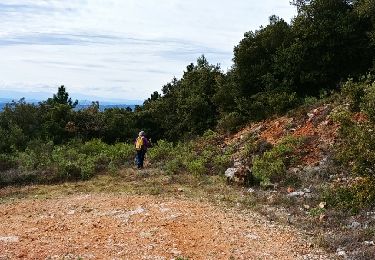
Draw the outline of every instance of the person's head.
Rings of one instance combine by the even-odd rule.
[[[145,134],[145,132],[144,131],[140,131],[139,134],[139,136],[144,136]]]

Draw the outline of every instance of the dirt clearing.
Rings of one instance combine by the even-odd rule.
[[[313,248],[303,236],[290,227],[283,227],[267,221],[253,213],[239,213],[232,209],[224,209],[197,200],[154,197],[156,196],[132,196],[124,194],[79,194],[50,199],[28,199],[0,204],[0,259],[15,259],[19,258],[30,259],[329,259]]]

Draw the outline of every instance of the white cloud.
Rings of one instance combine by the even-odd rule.
[[[71,93],[83,93],[101,96],[105,99],[122,97],[129,99],[142,99],[148,97],[154,90],[158,90],[174,76],[179,77],[187,65],[204,53],[211,63],[221,63],[224,70],[230,66],[233,47],[241,40],[244,32],[257,29],[261,25],[267,24],[269,15],[276,14],[288,20],[294,15],[294,8],[289,5],[289,0],[265,0],[261,1],[239,0],[234,1],[224,0],[192,0],[188,1],[176,0],[79,0],[72,1],[47,0],[3,0],[0,5],[0,55],[2,59],[0,66],[1,75],[0,82],[0,89],[19,86],[25,91],[35,90],[40,86],[51,86],[52,93],[59,84],[65,84]]]

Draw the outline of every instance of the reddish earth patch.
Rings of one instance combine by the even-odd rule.
[[[260,134],[261,138],[265,139],[267,141],[272,144],[276,144],[279,140],[286,136],[287,132],[287,125],[291,123],[293,119],[289,118],[283,117],[272,121],[267,121],[266,120],[265,125],[267,125],[266,129]]]
[[[226,140],[225,144],[241,143],[241,141],[246,135],[253,134],[257,135],[262,139],[274,145],[280,142],[285,137],[289,135],[293,136],[306,138],[305,144],[297,152],[301,157],[302,165],[314,165],[319,163],[327,154],[327,153],[335,142],[337,137],[339,127],[338,123],[334,123],[330,116],[331,110],[329,104],[313,109],[301,118],[283,117],[272,120],[268,120],[252,124],[246,127]],[[353,119],[362,123],[367,118],[362,114],[358,114]]]
[[[267,221],[252,213],[239,213],[232,210],[227,210],[197,201],[138,196],[114,195],[77,195],[55,199],[35,200],[25,200],[0,205],[0,259],[129,259],[174,259],[181,256],[191,259],[331,259],[317,250],[313,249],[302,235],[290,227],[283,227]]]

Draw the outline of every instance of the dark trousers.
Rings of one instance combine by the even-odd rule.
[[[142,150],[137,151],[137,164],[138,168],[143,168],[144,159],[146,151],[142,149]]]

